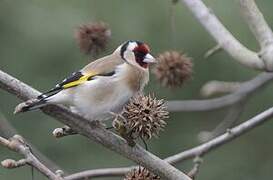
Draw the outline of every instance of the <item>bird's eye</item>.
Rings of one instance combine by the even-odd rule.
[[[143,60],[146,54],[145,52],[138,51],[134,51],[134,52],[136,59],[141,60]]]

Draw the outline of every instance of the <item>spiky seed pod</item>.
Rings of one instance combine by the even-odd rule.
[[[102,22],[96,22],[94,23],[84,24],[79,27],[76,31],[75,33],[75,37],[81,51],[86,54],[96,54],[105,49],[107,44],[109,40],[111,35],[111,31],[106,23]]]
[[[160,177],[156,175],[155,175],[147,170],[146,168],[139,167],[134,169],[133,170],[126,174],[125,178],[123,179],[126,180],[160,180]]]
[[[117,127],[123,127],[126,131],[126,133],[130,135],[131,138],[135,139],[138,137],[145,139],[149,139],[153,137],[153,136],[157,137],[159,133],[166,125],[165,119],[169,117],[169,112],[165,110],[167,109],[163,100],[158,100],[151,95],[147,96],[141,95],[143,94],[139,94],[132,98],[127,105],[125,105],[121,114],[122,118],[118,118],[113,122],[113,126],[117,129],[120,129]]]
[[[168,87],[175,87],[182,86],[185,82],[191,78],[193,70],[192,69],[193,65],[191,59],[185,55],[176,51],[167,51],[159,55],[157,59],[158,61],[153,70],[153,72],[162,85]]]

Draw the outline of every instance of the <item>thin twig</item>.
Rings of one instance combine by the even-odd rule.
[[[211,56],[215,54],[221,50],[223,49],[221,47],[218,43],[217,45],[208,50],[204,55],[205,60],[206,59]]]
[[[211,131],[204,131],[199,133],[198,138],[200,142],[206,142],[226,132],[226,130],[231,128],[239,118],[243,111],[244,107],[246,103],[246,100],[232,106],[228,111],[227,114],[223,120]]]
[[[194,165],[192,169],[191,169],[187,175],[193,179],[193,180],[197,178],[196,177],[200,169],[201,164],[203,163],[203,159],[201,157],[197,156],[198,157],[195,157],[193,161]]]
[[[53,171],[55,171],[61,169],[58,165],[46,156],[41,152],[34,146],[29,142],[26,140],[25,139],[26,144],[27,144],[30,146],[33,153],[38,159],[50,169]],[[18,133],[16,130],[2,114],[0,112],[0,136],[7,138],[11,137]],[[66,171],[65,174],[67,174]]]
[[[223,145],[239,136],[240,136],[258,126],[262,124],[268,120],[273,117],[273,107],[272,107],[257,115],[245,122],[231,129],[222,135],[207,142],[191,149],[182,152],[170,157],[165,159],[167,162],[172,163],[180,162],[187,159],[194,157],[198,155],[202,155],[207,153],[213,150],[222,145]]]
[[[168,111],[178,112],[185,111],[209,111],[218,109],[230,106],[239,102],[243,100],[259,90],[260,89],[269,84],[273,78],[273,73],[262,73],[251,80],[250,80],[241,84],[240,88],[237,89],[234,93],[217,98],[210,99],[206,100],[185,100],[181,101],[181,100],[168,101],[167,103],[167,107]]]
[[[2,137],[0,137],[0,144],[1,144],[6,147],[13,151],[17,152],[24,156],[24,159],[17,161],[10,159],[9,159],[2,161],[1,165],[7,168],[15,168],[26,165],[27,164],[33,167],[50,179],[53,180],[61,180],[64,178],[59,177],[37,159],[32,153],[29,146],[26,144],[25,143],[22,137],[18,135],[14,135],[10,140],[8,140]]]
[[[241,84],[243,83],[239,82],[232,82],[218,81],[214,80],[206,83],[201,87],[200,93],[202,97],[210,97],[215,95],[219,95],[232,93],[239,89]]]

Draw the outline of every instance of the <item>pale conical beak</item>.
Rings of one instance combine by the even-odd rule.
[[[150,63],[157,63],[156,59],[150,54],[147,54],[144,59],[143,62]]]

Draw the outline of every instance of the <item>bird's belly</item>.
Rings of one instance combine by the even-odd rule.
[[[125,87],[120,86],[116,86],[112,84],[102,84],[104,85],[93,86],[88,89],[89,88],[84,88],[83,87],[84,91],[89,90],[89,92],[83,93],[80,92],[82,91],[77,91],[80,93],[75,94],[74,99],[74,107],[72,107],[86,118],[92,120],[106,120],[106,119],[111,117],[111,116],[110,112],[114,112],[117,113],[121,111],[123,106],[124,106],[133,95],[133,94],[130,90]]]

